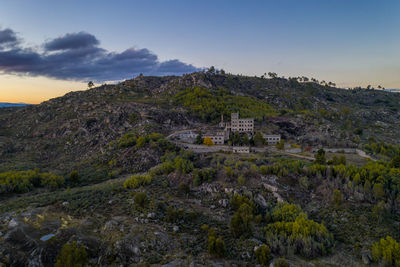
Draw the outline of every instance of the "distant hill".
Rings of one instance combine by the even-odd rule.
[[[28,105],[30,104],[22,103],[14,103],[0,102],[0,108],[9,107],[19,107]]]
[[[384,89],[384,91],[393,92],[399,93],[400,91],[400,89]]]

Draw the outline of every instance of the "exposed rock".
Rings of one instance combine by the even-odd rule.
[[[8,228],[14,228],[18,226],[19,224],[19,222],[14,218],[10,220],[8,224]]]
[[[268,204],[264,197],[261,194],[257,194],[254,198],[254,200],[257,204],[263,208],[267,208],[268,206]]]

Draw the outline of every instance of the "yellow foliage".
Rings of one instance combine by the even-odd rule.
[[[205,137],[203,141],[203,144],[209,146],[213,146],[214,144],[214,143],[211,139],[210,137]]]

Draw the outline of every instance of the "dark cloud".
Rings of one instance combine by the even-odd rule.
[[[72,49],[76,49],[95,46],[99,44],[99,42],[95,36],[88,33],[82,32],[78,32],[80,33],[75,33],[67,34],[61,37],[59,37],[49,42],[45,43],[45,49],[49,51],[62,50]]]
[[[184,63],[176,59],[162,62],[159,61],[158,56],[146,49],[140,49],[130,48],[120,53],[114,52],[110,52],[98,46],[99,42],[94,35],[82,32],[68,34],[45,43],[43,52],[38,51],[31,48],[21,48],[14,33],[15,40],[12,46],[6,49],[0,47],[0,72],[10,74],[19,74],[35,76],[43,76],[61,79],[78,80],[83,81],[92,80],[98,82],[117,80],[121,80],[135,76],[141,73],[148,75],[179,75],[196,71],[200,69],[188,64]]]
[[[15,33],[14,31],[10,29],[6,29],[2,30],[0,28],[0,45],[4,44],[15,43],[17,42],[17,38]]]

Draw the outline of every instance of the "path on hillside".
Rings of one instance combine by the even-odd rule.
[[[224,145],[219,145],[209,146],[201,145],[186,143],[176,140],[172,141],[171,139],[175,137],[179,134],[191,131],[193,132],[205,129],[208,126],[203,126],[191,129],[187,129],[176,131],[165,137],[180,147],[184,149],[190,149],[197,153],[213,153],[221,151],[232,151],[232,146]],[[311,156],[307,156],[296,153],[292,153],[281,150],[274,149],[269,146],[264,147],[251,147],[252,151],[261,153],[266,152],[299,158],[311,161],[315,161],[315,158]],[[369,159],[374,161],[378,160],[373,157],[369,155],[364,151],[360,149],[356,148],[322,148],[327,152],[334,153],[338,153],[343,152],[347,154],[356,154],[362,158]]]

